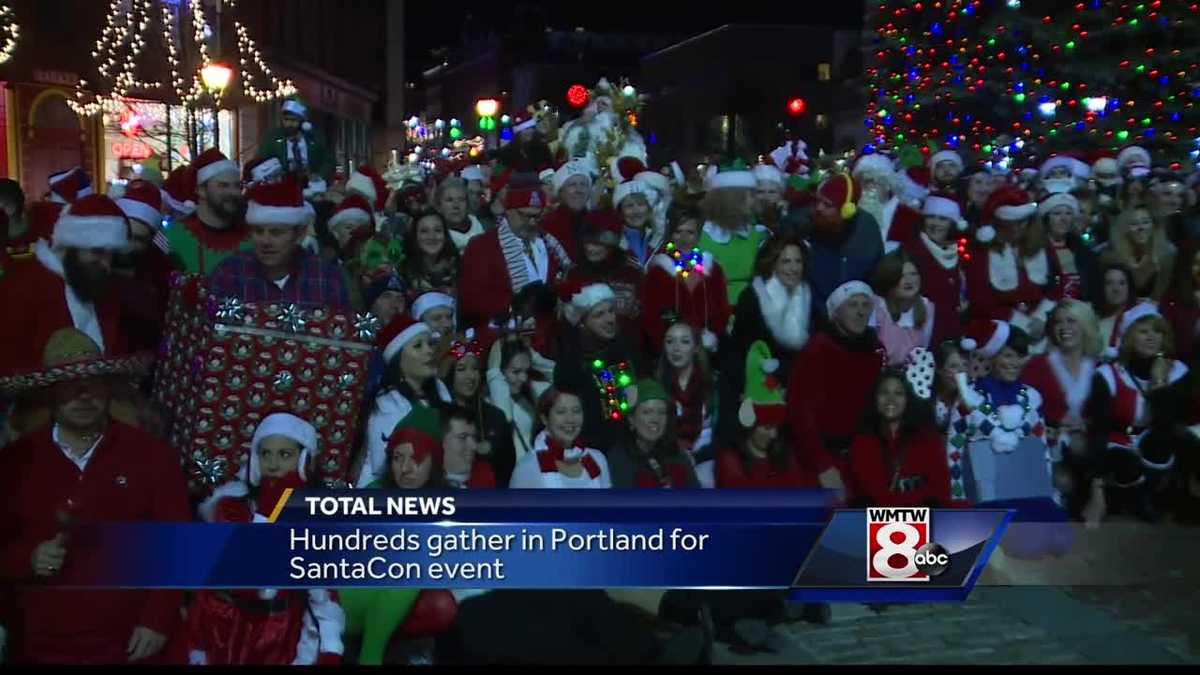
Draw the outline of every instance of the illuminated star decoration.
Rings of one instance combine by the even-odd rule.
[[[307,320],[302,310],[293,304],[288,304],[283,306],[280,312],[276,317],[276,320],[283,324],[290,332],[300,332],[304,330],[307,324]]]
[[[592,362],[593,373],[596,384],[601,393],[605,416],[615,421],[621,420],[628,411],[629,405],[625,395],[625,389],[633,384],[633,379],[627,362],[620,362],[611,367],[599,358]]]

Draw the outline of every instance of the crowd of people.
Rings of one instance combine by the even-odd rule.
[[[284,489],[312,485],[320,435],[301,410],[280,410],[259,422],[237,479],[190,499],[178,448],[169,447],[149,383],[175,273],[204,276],[214,296],[374,314],[380,326],[359,418],[357,454],[344,483],[364,490],[830,488],[847,505],[1015,508],[1018,521],[1099,525],[1111,517],[1192,522],[1200,511],[1200,382],[1193,373],[1200,353],[1200,184],[1133,145],[1113,155],[1059,154],[1021,171],[1000,171],[943,149],[906,168],[881,151],[861,154],[839,171],[816,166],[797,138],[751,162],[665,163],[657,170],[638,152],[623,152],[605,168],[532,117],[509,145],[478,160],[419,173],[360,168],[340,181],[306,127],[304,106],[288,101],[282,126],[244,168],[212,148],[159,181],[147,176],[96,194],[80,168],[54,175],[44,199],[28,201],[16,181],[0,181],[6,248],[0,262],[0,396],[4,396],[0,556],[8,592],[0,600],[9,661],[34,663],[379,664],[413,643],[440,662],[699,662],[714,636],[750,648],[769,648],[767,625],[789,616],[779,592],[672,592],[663,599],[662,615],[685,627],[666,637],[602,591],[250,590],[54,591],[96,564],[97,552],[72,535],[80,523],[103,521],[258,522],[267,519]],[[1033,536],[1005,541],[1009,554],[1027,558],[1070,554],[1070,529],[1036,528]],[[800,617],[820,623],[828,609],[809,604]]]

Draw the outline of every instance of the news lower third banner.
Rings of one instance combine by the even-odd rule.
[[[440,493],[369,491],[306,491],[286,493],[269,522],[250,524],[110,524],[83,526],[72,532],[68,552],[92,560],[70,587],[105,588],[308,588],[387,587],[483,589],[677,588],[790,589],[800,601],[917,602],[965,600],[1010,518],[1009,511],[902,509],[832,510],[830,493],[822,491],[511,490]]]

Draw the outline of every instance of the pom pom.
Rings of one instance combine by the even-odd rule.
[[[748,429],[754,427],[756,419],[753,403],[748,399],[742,402],[738,412],[738,419],[741,426]]]
[[[302,123],[301,127],[304,132],[312,132],[313,126],[311,122],[306,121]]]
[[[965,232],[969,226],[968,222],[964,219],[960,218],[956,222],[957,229],[962,232]]]
[[[705,349],[711,352],[715,352],[718,347],[718,338],[716,334],[710,330],[705,329],[702,334],[702,343]]]
[[[777,371],[780,365],[777,359],[771,358],[773,359],[767,359],[763,361],[761,366],[763,371],[766,373],[773,373]]]
[[[985,225],[976,232],[976,239],[982,243],[987,244],[994,240],[996,235],[995,229],[990,225]]]
[[[975,351],[978,347],[978,343],[974,339],[970,338],[965,338],[960,341],[960,347],[965,351],[971,352]]]

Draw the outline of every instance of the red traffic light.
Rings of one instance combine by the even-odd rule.
[[[566,97],[569,104],[575,108],[582,108],[587,104],[590,97],[588,89],[584,86],[580,84],[573,84],[567,91]]]
[[[794,98],[789,101],[787,106],[789,114],[793,116],[799,116],[804,114],[807,108],[806,102],[800,98]]]

